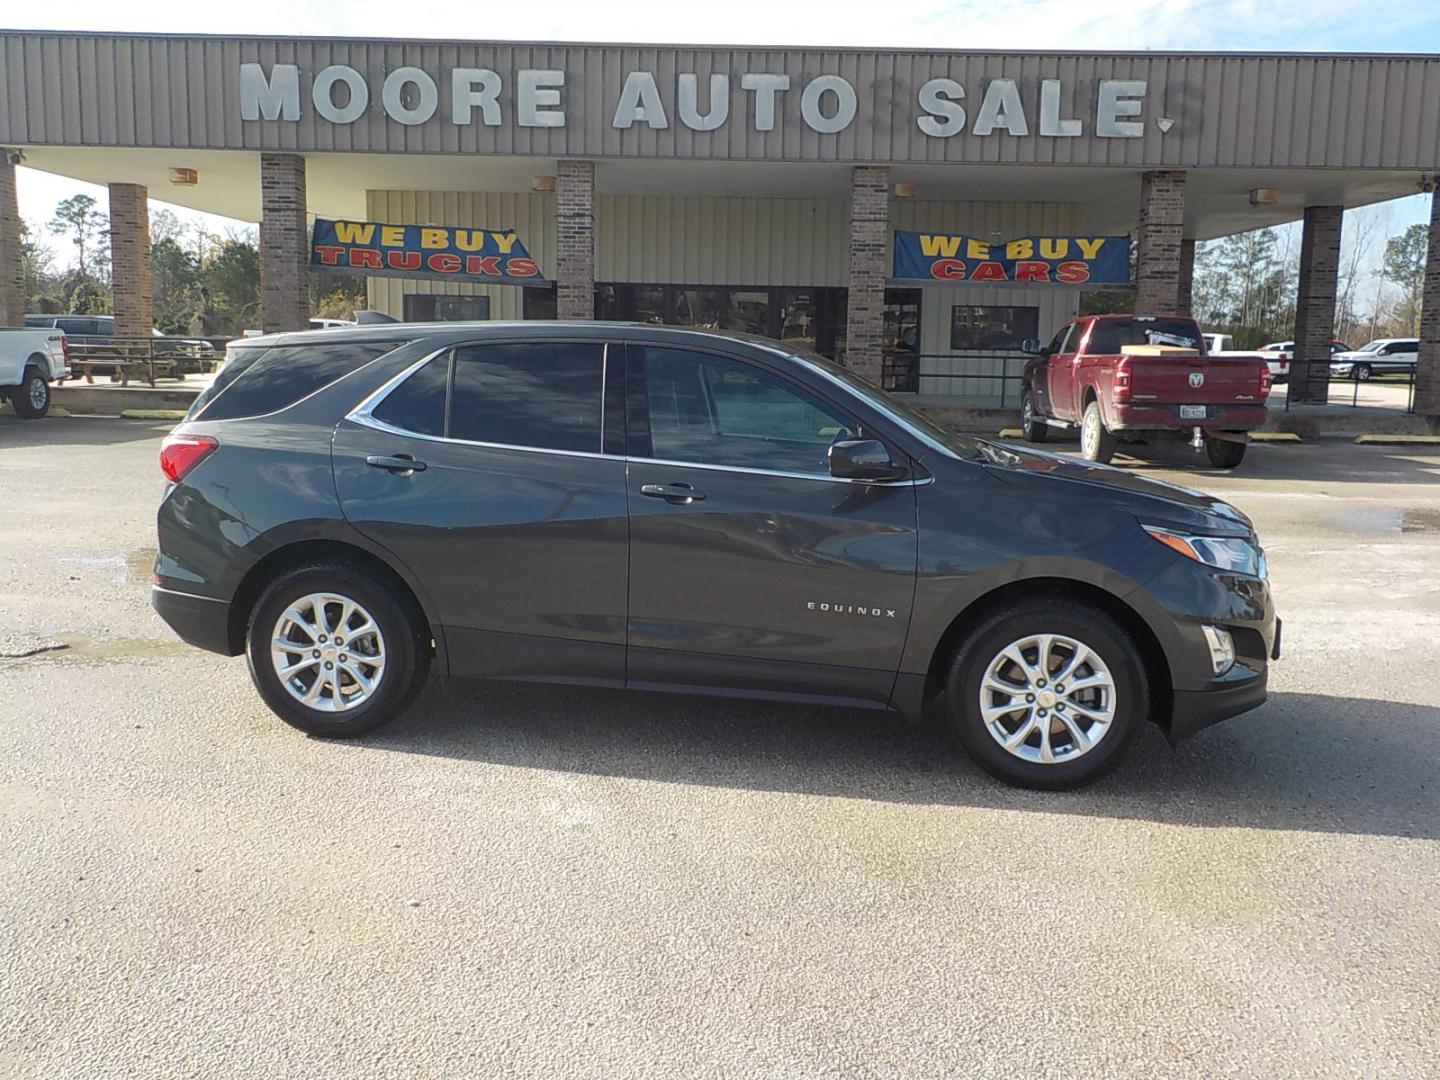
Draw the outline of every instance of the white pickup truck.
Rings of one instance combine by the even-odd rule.
[[[17,416],[26,419],[40,419],[48,413],[51,401],[50,383],[69,376],[68,353],[64,332],[54,329],[0,328],[0,398],[8,398]]]

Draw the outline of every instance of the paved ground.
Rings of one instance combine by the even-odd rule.
[[[1256,447],[1238,475],[1140,466],[1232,497],[1262,528],[1287,629],[1271,702],[1172,751],[1150,731],[1126,767],[1095,789],[1057,797],[1000,788],[931,735],[858,713],[550,688],[462,685],[431,689],[403,721],[357,746],[312,742],[270,717],[249,688],[243,664],[178,647],[145,606],[160,426],[90,419],[26,424],[0,416],[0,653],[69,644],[0,665],[0,1075],[57,1077],[732,1076],[1440,1076],[1440,666],[1440,454],[1348,446]]]

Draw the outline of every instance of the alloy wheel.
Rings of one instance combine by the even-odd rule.
[[[1071,761],[1093,750],[1112,728],[1116,713],[1116,690],[1114,678],[1102,658],[1080,640],[1059,634],[1034,634],[1018,639],[1001,649],[986,668],[980,684],[979,701],[984,726],[994,740],[1009,753],[1028,762],[1051,765]]]
[[[375,694],[385,674],[385,643],[380,628],[368,610],[352,598],[336,593],[315,593],[301,597],[284,610],[276,622],[271,639],[271,660],[276,677],[291,697],[308,708],[323,712],[345,712],[361,704]]]
[[[31,407],[37,411],[44,410],[48,400],[48,387],[42,376],[33,375],[28,386],[28,396]]]

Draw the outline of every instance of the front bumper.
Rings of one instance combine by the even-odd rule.
[[[1257,672],[1247,664],[1237,663],[1225,677],[1215,682],[1210,688],[1194,691],[1175,691],[1170,721],[1167,733],[1172,744],[1188,738],[1207,727],[1262,705],[1267,697],[1268,671],[1263,667]]]
[[[228,602],[173,590],[154,585],[151,591],[152,607],[180,638],[190,644],[206,650],[227,655],[234,654],[230,644],[229,625],[230,606]]]

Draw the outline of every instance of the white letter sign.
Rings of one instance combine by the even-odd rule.
[[[300,118],[299,69],[297,65],[283,64],[274,66],[268,81],[261,65],[257,63],[243,63],[240,69],[241,116],[243,120],[275,120],[296,121]]]

